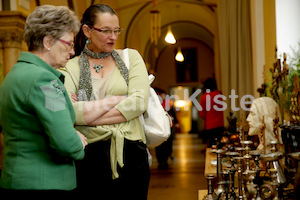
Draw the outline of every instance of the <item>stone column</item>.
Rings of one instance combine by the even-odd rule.
[[[1,49],[0,51],[1,55],[0,56],[0,67],[2,64],[4,75],[4,76],[8,73],[16,62],[22,50],[22,43],[26,18],[21,12],[15,11],[1,11],[0,14],[0,45]]]
[[[1,86],[2,79],[1,75],[4,74],[4,77],[8,73],[16,62],[22,50],[22,44],[24,29],[26,18],[21,12],[13,11],[0,11],[0,84]],[[2,170],[3,164],[3,134],[0,133],[0,170]]]

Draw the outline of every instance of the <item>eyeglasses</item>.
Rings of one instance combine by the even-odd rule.
[[[64,43],[68,45],[72,50],[74,46],[74,45],[73,41],[72,43],[61,39],[58,39],[59,41]]]
[[[90,25],[87,25],[90,29],[95,30],[99,32],[104,34],[105,35],[112,35],[113,32],[115,34],[118,35],[124,30],[122,29],[121,28],[112,30],[113,29],[101,29],[94,27]]]

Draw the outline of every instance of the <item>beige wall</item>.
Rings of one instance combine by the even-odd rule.
[[[266,82],[270,84],[272,79],[271,74],[269,69],[273,67],[273,63],[275,60],[276,34],[276,29],[275,6],[275,0],[263,0],[265,1],[257,0],[251,0],[251,26],[252,44],[253,78],[253,94],[255,98],[259,97],[259,93],[257,91],[258,88],[260,88],[262,83]]]
[[[263,3],[264,9],[264,27],[265,47],[265,61],[266,67],[265,71],[266,75],[266,82],[271,84],[272,82],[272,77],[271,73],[269,69],[273,68],[273,64],[276,59],[277,59],[277,55],[275,55],[276,39],[276,29],[275,8],[275,0],[264,0],[264,5]]]

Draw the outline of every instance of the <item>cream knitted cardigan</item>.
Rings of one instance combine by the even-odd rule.
[[[128,49],[130,63],[129,76],[129,84],[127,85],[118,68],[116,67],[108,84],[106,94],[107,96],[122,95],[128,95],[128,98],[118,104],[116,108],[120,111],[127,121],[123,123],[116,124],[112,127],[107,125],[90,127],[84,122],[83,115],[84,101],[72,103],[76,114],[75,128],[87,137],[89,144],[101,140],[106,140],[111,137],[111,152],[110,154],[111,158],[112,176],[114,179],[119,177],[117,170],[117,163],[121,167],[123,167],[123,152],[124,138],[134,141],[141,141],[146,143],[145,135],[141,124],[138,117],[146,110],[149,97],[149,86],[147,69],[141,56],[136,50]],[[69,60],[66,67],[59,69],[65,76],[65,87],[70,97],[73,94],[77,94],[79,82],[80,71],[80,67],[78,63],[78,57]],[[95,95],[95,99],[98,101],[97,92],[93,91]],[[124,60],[123,55],[120,57]]]

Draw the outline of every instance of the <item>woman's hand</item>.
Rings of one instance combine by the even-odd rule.
[[[80,132],[76,130],[77,133],[81,140],[83,147],[84,150],[87,144],[88,146],[87,138],[82,134]]]
[[[78,97],[77,99],[78,95],[76,94],[72,94],[71,96],[71,100],[73,103],[78,102]]]

